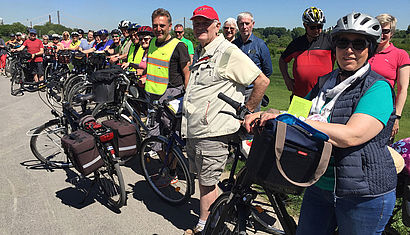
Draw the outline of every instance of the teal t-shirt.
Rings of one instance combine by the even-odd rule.
[[[180,41],[181,41],[187,46],[188,50],[188,54],[194,54],[194,50],[193,43],[189,40],[183,37],[182,38]]]
[[[354,113],[361,113],[369,115],[377,119],[386,125],[393,110],[393,102],[391,90],[390,85],[385,81],[377,81],[370,87],[359,101],[355,110]],[[333,191],[335,186],[335,177],[334,172],[335,160],[331,156],[327,170],[324,174],[318,181],[318,182],[314,185],[324,190]]]

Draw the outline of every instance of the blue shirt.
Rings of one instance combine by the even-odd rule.
[[[272,63],[270,53],[268,48],[265,42],[261,39],[257,37],[253,34],[252,33],[248,40],[244,43],[243,42],[241,37],[236,38],[232,43],[234,44],[246,54],[258,67],[263,72],[265,76],[269,77],[272,73]]]
[[[89,43],[88,44],[88,40],[83,38],[82,40],[81,38],[81,42],[79,46],[81,48],[84,50],[87,50],[92,48],[94,44],[94,40]]]
[[[113,45],[113,40],[110,39],[108,40],[104,43],[105,42],[100,42],[100,43],[96,45],[96,49],[97,51],[101,51],[105,49],[106,47],[111,45],[112,43]]]

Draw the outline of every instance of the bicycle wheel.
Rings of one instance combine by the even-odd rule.
[[[105,165],[99,169],[94,173],[102,196],[107,198],[109,205],[117,209],[121,208],[125,204],[126,198],[125,185],[119,163],[111,164],[106,162]]]
[[[64,100],[67,100],[70,92],[73,86],[76,84],[85,80],[85,75],[76,75],[68,77],[65,81],[64,79],[63,86],[63,94]]]
[[[24,74],[22,70],[16,70],[12,77],[11,82],[11,95],[15,96],[20,93],[22,89],[23,81]]]
[[[167,151],[168,145],[168,140],[162,136],[153,136],[144,140],[141,145],[140,154],[140,160],[145,179],[154,192],[162,199],[171,204],[176,205],[186,202],[191,197],[191,190],[194,186],[187,166],[186,160],[181,151],[174,146],[171,150]],[[168,151],[169,154],[167,158],[165,156]]]
[[[70,106],[76,110],[77,112],[81,112],[82,110],[82,104],[78,102],[75,101],[75,97],[80,94],[86,95],[84,94],[90,94],[92,91],[92,84],[90,84],[82,82],[83,83],[78,83],[72,87],[72,88],[68,96],[67,102],[68,102]],[[97,104],[95,102],[89,101],[86,104],[86,109],[93,110]]]
[[[66,133],[66,128],[62,125],[58,119],[53,119],[39,127],[35,131],[31,137],[30,142],[30,146],[31,150],[35,157],[43,163],[49,165],[60,168],[65,167],[71,167],[72,164],[65,153],[61,145],[61,139]]]
[[[206,224],[202,233],[206,235],[222,234],[226,235],[233,234],[239,234],[238,217],[238,213],[234,203],[228,204],[230,192],[225,192],[219,196],[211,206],[209,215]]]
[[[11,68],[13,60],[9,59],[11,57],[7,57],[6,60],[5,68],[4,72],[6,77],[11,77]]]

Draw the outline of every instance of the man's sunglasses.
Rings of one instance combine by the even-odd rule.
[[[233,27],[222,27],[226,30],[235,30],[235,28]]]
[[[184,32],[182,31],[173,31],[177,34],[180,34]]]
[[[323,29],[323,25],[311,25],[313,26],[309,26],[310,30]]]
[[[151,37],[150,37],[144,36],[146,37],[139,37],[139,40],[142,41],[147,41],[151,40]]]
[[[356,39],[352,41],[349,40],[345,38],[341,38],[335,41],[337,42],[335,43],[336,47],[340,48],[341,49],[345,49],[351,44],[353,49],[360,51],[365,49],[369,46],[369,42],[367,40],[363,39]]]
[[[382,34],[389,34],[391,31],[391,29],[382,29]]]

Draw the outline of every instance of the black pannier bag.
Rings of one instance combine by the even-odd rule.
[[[263,185],[272,190],[282,192],[289,194],[301,194],[305,188],[315,183],[323,175],[327,168],[332,148],[331,144],[327,142],[328,136],[289,114],[282,114],[275,119],[267,121],[265,127],[259,130],[254,129],[255,134],[252,145],[246,165],[248,170],[248,174],[255,183]]]
[[[114,131],[115,141],[114,140],[115,147],[118,151],[119,158],[124,158],[132,156],[137,154],[137,140],[136,127],[132,124],[126,121],[122,120],[123,121],[115,120],[108,120],[102,122],[103,125],[108,127]]]
[[[102,69],[104,70],[99,70],[91,74],[91,76],[89,80],[92,84],[92,88],[95,102],[100,103],[108,102],[109,103],[114,101],[116,83],[115,81],[119,74],[122,73],[122,70],[116,69]]]
[[[87,132],[80,130],[78,130],[68,135],[63,136],[61,140],[65,152],[73,163],[77,171],[86,176],[93,172],[99,168],[104,165],[104,163],[96,146],[95,140],[93,136]]]

